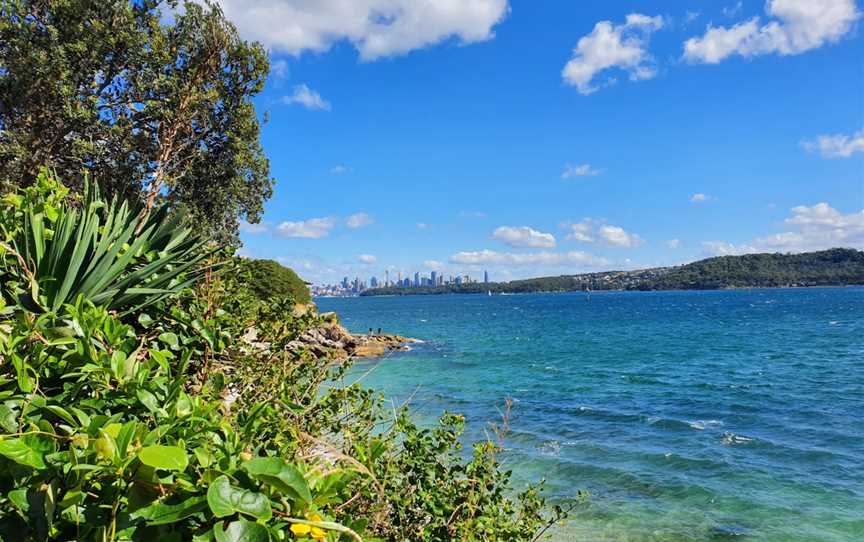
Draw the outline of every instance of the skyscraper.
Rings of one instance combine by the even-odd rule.
[[[434,287],[438,285],[438,275],[437,271],[432,270],[434,271],[431,271],[431,283]]]
[[[414,277],[414,285],[415,287],[419,287],[421,285],[420,280],[420,276],[419,272],[415,272]]]

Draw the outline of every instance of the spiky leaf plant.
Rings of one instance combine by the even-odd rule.
[[[3,197],[0,224],[0,250],[5,262],[1,280],[7,295],[20,305],[33,312],[53,312],[82,295],[96,305],[121,312],[138,310],[188,286],[201,271],[200,262],[208,255],[207,240],[192,231],[181,213],[164,204],[148,212],[140,206],[115,199],[106,202],[96,184],[85,180],[85,192],[80,202],[72,199],[50,171],[43,171],[35,185]]]

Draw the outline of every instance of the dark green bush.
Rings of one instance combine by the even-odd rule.
[[[259,298],[265,302],[278,298],[291,297],[298,303],[307,304],[311,302],[311,295],[308,286],[292,269],[285,267],[273,260],[256,259],[246,261],[250,274],[250,286]]]

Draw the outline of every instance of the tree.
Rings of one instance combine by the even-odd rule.
[[[311,302],[311,295],[307,284],[292,270],[283,266],[274,260],[249,260],[247,265],[251,276],[250,287],[261,300],[269,301],[275,298],[290,296],[297,303],[307,304]]]
[[[82,190],[84,168],[107,194],[142,199],[149,209],[158,199],[189,210],[193,217],[219,241],[236,241],[240,218],[256,223],[273,185],[259,139],[260,127],[251,98],[261,91],[269,68],[267,56],[260,44],[245,42],[215,4],[167,0],[0,0],[0,189],[7,191],[14,185],[32,185],[43,165],[51,168],[75,190]]]

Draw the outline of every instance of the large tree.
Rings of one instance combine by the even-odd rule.
[[[266,53],[259,44],[244,41],[217,6],[209,2],[146,0],[0,0],[0,184],[30,184],[44,165],[52,168],[74,188],[80,188],[85,169],[107,191],[140,198],[150,207],[158,198],[186,208],[221,241],[236,240],[239,219],[257,221],[273,184],[259,140],[259,124],[251,99],[262,89],[269,67]]]

